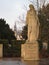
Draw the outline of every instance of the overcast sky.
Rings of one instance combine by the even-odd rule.
[[[24,16],[26,11],[24,6],[24,4],[27,8],[30,3],[28,0],[0,0],[0,18],[4,18],[8,24],[9,24],[12,29],[14,25],[15,20],[16,22],[18,18],[21,14],[21,17],[23,14]],[[33,1],[33,4],[35,4],[35,0],[31,0]],[[20,28],[22,24],[20,26],[17,22],[17,24],[19,27]]]

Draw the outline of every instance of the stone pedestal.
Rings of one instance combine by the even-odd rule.
[[[26,42],[26,43],[21,45],[21,56],[23,60],[39,60],[39,49],[38,42],[36,41],[32,42]]]

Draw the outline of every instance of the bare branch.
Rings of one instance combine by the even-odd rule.
[[[33,1],[29,0],[28,1],[33,4]]]
[[[20,21],[18,21],[18,23],[22,23],[25,24],[25,22],[23,18],[22,20],[20,15],[18,18]]]
[[[46,0],[44,0],[43,5],[45,5]]]
[[[24,5],[24,8],[27,12],[27,8],[26,5]]]

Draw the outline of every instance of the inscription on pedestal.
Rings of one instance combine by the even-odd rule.
[[[24,59],[25,60],[39,60],[39,54],[38,43],[31,43],[33,44],[29,43],[27,44],[23,44],[21,48],[21,55]]]

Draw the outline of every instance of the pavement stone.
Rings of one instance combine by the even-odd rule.
[[[21,61],[20,59],[16,59],[12,58],[14,59],[8,58],[4,58],[6,59],[0,59],[0,65],[49,65],[49,58],[47,59],[43,59],[39,61]]]

